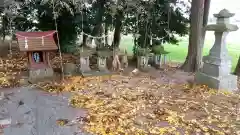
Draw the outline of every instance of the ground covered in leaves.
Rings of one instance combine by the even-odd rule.
[[[193,84],[182,84],[181,77],[173,79],[176,71],[153,71],[154,77],[148,74],[132,75],[119,75],[87,78],[75,77],[67,77],[64,82],[46,83],[39,83],[38,86],[44,90],[50,92],[55,92],[59,93],[65,91],[75,94],[69,101],[72,106],[87,109],[88,111],[88,117],[84,119],[85,125],[84,130],[91,133],[105,135],[103,134],[114,135],[124,134],[133,135],[141,135],[150,134],[154,135],[169,134],[183,135],[192,134],[207,134],[218,135],[228,134],[230,135],[237,134],[240,129],[239,104],[240,99],[239,95],[227,92],[218,92],[205,86],[197,86]],[[18,87],[21,83],[21,74],[27,70],[27,63],[26,54],[17,54],[11,57],[5,57],[1,59],[0,84],[0,88],[11,87]],[[55,68],[59,68],[61,60],[57,54],[52,54],[51,58]],[[76,58],[69,55],[64,55],[64,62],[76,61]]]
[[[1,56],[0,59],[0,88],[8,88],[17,87],[21,86],[23,80],[24,81],[28,76],[28,62],[26,53],[20,53],[17,51],[15,51],[13,55]],[[61,64],[61,60],[58,53],[51,53],[50,56],[51,62],[53,67],[55,71],[60,72],[61,72]],[[65,63],[69,62],[76,61],[77,58],[75,56],[64,54],[63,56],[63,60],[62,62]]]
[[[127,134],[131,135],[136,134],[142,135],[149,134],[155,135],[168,134],[180,134],[184,135],[191,134],[211,134],[215,135],[232,134],[237,134],[239,116],[238,118],[240,96],[227,92],[218,92],[204,86],[168,84],[162,84],[158,82],[158,80],[147,75],[135,76],[131,76],[115,75],[117,76],[105,77],[81,78],[79,77],[69,78],[69,82],[65,82],[64,84],[48,85],[44,85],[43,89],[51,92],[68,91],[75,93],[75,94],[70,100],[70,104],[75,107],[84,108],[88,110],[88,116],[85,120],[85,125],[84,130],[94,134],[107,134],[112,135]]]

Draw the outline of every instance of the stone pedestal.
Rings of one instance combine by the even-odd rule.
[[[155,55],[154,58],[154,65],[159,68],[161,65],[165,65],[166,63],[166,54],[161,54],[163,55]]]
[[[137,61],[137,67],[139,70],[146,71],[149,69],[148,64],[149,56],[138,56]]]
[[[156,66],[160,67],[162,64],[161,55],[155,55],[154,58],[154,62],[155,66]]]
[[[233,75],[230,75],[218,77],[214,77],[201,72],[199,72],[195,75],[195,79],[198,84],[203,84],[208,86],[208,87],[220,90],[230,90],[228,91],[236,90],[237,88],[237,76]]]
[[[84,56],[80,57],[80,63],[79,68],[80,72],[90,72],[91,71],[90,67],[89,56],[85,56],[83,57]]]
[[[167,55],[165,53],[163,56],[163,64],[166,65],[167,59]]]
[[[103,71],[104,72],[108,71],[107,66],[107,64],[106,57],[100,57],[100,55],[97,59],[97,64],[99,71]]]
[[[91,70],[90,65],[90,61],[89,57],[93,54],[93,51],[88,49],[83,49],[80,53],[79,66],[78,68],[79,72],[83,75],[81,76],[87,77],[95,75],[93,74],[95,73]]]
[[[97,53],[97,67],[99,71],[99,72],[96,73],[97,76],[106,75],[108,75],[113,74],[108,70],[107,61],[107,57],[108,59],[111,55],[112,57],[112,52],[108,50],[99,50]]]
[[[49,67],[45,67],[47,68],[35,69],[30,69],[29,72],[29,80],[30,82],[34,82],[46,79],[47,78],[49,78],[53,77],[54,73],[53,69]]]
[[[67,75],[72,75],[76,73],[76,65],[73,63],[65,63],[64,66],[63,70],[64,68],[64,74]]]
[[[154,53],[150,53],[149,55],[149,59],[148,62],[150,65],[154,65],[155,63],[154,58],[155,60],[155,56]]]
[[[209,25],[206,28],[206,30],[215,31],[215,42],[213,46],[210,51],[209,55],[203,57],[203,62],[204,62],[203,66],[197,74],[196,73],[195,79],[196,83],[201,84],[203,84],[215,89],[226,90],[232,91],[237,89],[237,76],[230,74],[232,65],[231,63],[231,59],[228,53],[226,46],[226,38],[227,34],[231,31],[235,31],[239,28],[235,25],[229,24],[229,18],[233,16],[235,14],[229,13],[229,11],[225,9],[222,9],[219,14],[214,14],[215,17],[217,17],[217,24]]]

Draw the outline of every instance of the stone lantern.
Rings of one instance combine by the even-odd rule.
[[[238,28],[236,25],[230,24],[229,18],[234,16],[234,14],[225,9],[223,9],[218,14],[214,14],[214,17],[218,18],[216,24],[212,24],[207,26],[206,29],[208,31],[214,31],[215,33],[215,42],[213,46],[210,50],[209,55],[203,57],[203,62],[204,62],[203,66],[197,74],[196,72],[195,79],[196,83],[206,85],[210,88],[212,88],[222,90],[227,90],[231,91],[237,89],[237,76],[231,74],[231,69],[232,65],[230,55],[229,57],[228,51],[226,47],[226,38],[229,32],[238,30]]]

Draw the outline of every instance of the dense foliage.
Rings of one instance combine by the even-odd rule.
[[[175,35],[183,35],[187,34],[188,18],[184,17],[184,14],[182,10],[183,6],[188,9],[184,3],[178,3],[174,0],[170,1],[166,0],[151,0],[147,1],[143,0],[139,1],[129,0],[120,0],[116,1],[112,0],[80,0],[76,1],[64,0],[33,0],[24,2],[20,6],[15,14],[21,14],[21,17],[17,16],[12,18],[14,26],[5,26],[1,29],[12,29],[24,31],[35,30],[42,30],[40,31],[55,29],[55,24],[54,17],[56,17],[60,40],[63,50],[66,50],[74,46],[78,35],[80,34],[83,28],[84,33],[95,36],[100,36],[109,32],[115,29],[114,38],[112,46],[118,47],[121,39],[121,33],[134,35],[135,46],[144,48],[151,47],[151,45],[158,45],[164,42],[178,43]],[[87,45],[87,37],[86,34],[83,38],[83,45]],[[8,5],[4,9],[13,10],[7,7],[11,7]],[[7,17],[10,18],[7,14],[3,14]],[[3,25],[7,21],[2,21]],[[178,6],[182,4],[182,7]],[[153,42],[151,43],[151,38]],[[55,12],[52,10],[55,9]]]

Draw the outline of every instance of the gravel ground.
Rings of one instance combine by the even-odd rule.
[[[85,133],[81,133],[79,127],[75,124],[68,126],[60,126],[55,122],[59,119],[66,119],[71,121],[76,119],[78,117],[86,117],[86,113],[84,110],[76,109],[69,107],[68,102],[68,97],[71,95],[64,94],[62,97],[58,96],[50,95],[41,91],[35,89],[29,88],[18,88],[5,91],[5,98],[0,99],[0,120],[11,119],[11,124],[7,127],[3,128],[4,135],[85,135]],[[0,134],[1,135],[1,131]]]

